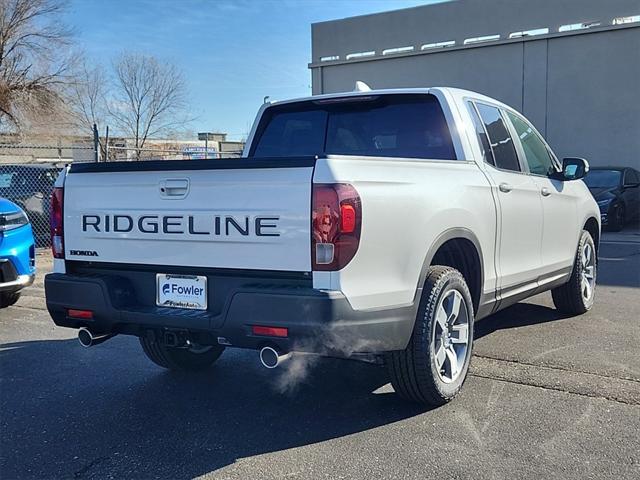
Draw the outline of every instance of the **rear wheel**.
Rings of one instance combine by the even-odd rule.
[[[16,303],[20,297],[20,292],[10,292],[12,293],[4,292],[0,292],[0,308],[5,308],[10,306]]]
[[[589,232],[585,230],[582,233],[577,250],[572,273],[569,281],[565,284],[552,290],[552,296],[554,304],[559,311],[566,313],[575,315],[582,314],[590,310],[594,302],[596,282],[597,264],[595,244]]]
[[[210,367],[220,356],[224,350],[224,347],[218,346],[203,346],[194,344],[187,348],[169,347],[161,344],[153,339],[142,337],[139,340],[144,352],[150,360],[161,367],[173,370],[186,371],[201,371]]]
[[[470,363],[473,340],[474,314],[471,296],[463,276],[460,272],[450,267],[436,266],[430,267],[425,283],[413,333],[406,350],[389,353],[387,360],[392,383],[397,393],[409,400],[430,405],[441,405],[451,400],[460,390],[465,380]]]

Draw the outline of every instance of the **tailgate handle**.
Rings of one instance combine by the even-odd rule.
[[[189,190],[189,179],[168,179],[160,182],[160,195],[165,198],[184,198],[188,194]]]

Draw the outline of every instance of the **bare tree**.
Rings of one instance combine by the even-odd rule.
[[[99,132],[105,133],[109,114],[107,105],[110,88],[107,73],[101,65],[92,66],[87,63],[86,59],[77,62],[77,66],[74,70],[74,79],[69,85],[65,93],[66,101],[66,111],[70,126],[74,132],[89,137],[93,136],[93,125],[97,126]],[[109,153],[106,143],[108,139],[102,136],[99,143],[100,147],[100,157],[106,159]]]
[[[89,135],[93,135],[93,125],[96,124],[101,132],[106,124],[108,115],[107,102],[107,97],[109,93],[109,87],[106,71],[100,66],[90,66],[84,61],[80,63],[75,75],[75,79],[70,85],[68,89],[69,104],[68,106],[71,111],[71,115],[74,126],[85,134]]]
[[[0,129],[20,128],[31,119],[40,118],[55,111],[61,104],[61,91],[69,79],[72,58],[69,51],[71,32],[62,22],[61,15],[66,6],[65,0],[0,0]]]
[[[115,75],[114,96],[109,107],[110,112],[121,132],[135,139],[136,159],[140,158],[140,152],[148,138],[164,134],[189,122],[184,115],[186,103],[186,88],[184,78],[179,70],[173,64],[161,63],[154,57],[138,54],[123,54],[114,64]]]

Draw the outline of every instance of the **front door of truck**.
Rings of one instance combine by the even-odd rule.
[[[535,185],[542,204],[543,218],[543,228],[541,234],[541,255],[542,267],[539,283],[544,284],[569,273],[575,257],[577,245],[581,231],[581,218],[578,218],[577,209],[578,200],[583,189],[579,189],[575,183],[551,178],[556,168],[549,148],[533,126],[522,117],[512,112],[506,112],[517,137],[516,146]]]

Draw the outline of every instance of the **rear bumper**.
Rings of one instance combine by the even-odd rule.
[[[140,336],[164,332],[175,332],[201,344],[222,344],[244,348],[257,349],[267,345],[275,346],[284,351],[305,351],[337,356],[348,356],[354,353],[371,353],[404,349],[407,344],[414,325],[415,311],[414,306],[372,311],[354,311],[342,293],[319,291],[306,286],[299,286],[258,283],[255,279],[238,282],[231,281],[231,288],[214,287],[221,278],[209,277],[209,284],[225,297],[212,303],[208,311],[199,311],[158,307],[145,281],[138,278],[123,278],[116,275],[81,275],[52,273],[45,277],[45,286],[47,307],[55,323],[60,326],[75,328],[86,327],[97,333],[122,333]],[[252,335],[252,325],[283,327],[288,328],[288,337],[284,338]],[[93,311],[92,320],[72,318],[67,315],[69,308]]]

